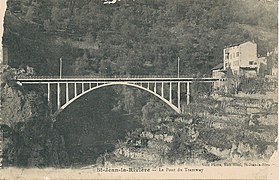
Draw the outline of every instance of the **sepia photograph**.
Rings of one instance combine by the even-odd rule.
[[[0,179],[154,179],[279,179],[278,126],[278,0],[0,0],[0,104]]]

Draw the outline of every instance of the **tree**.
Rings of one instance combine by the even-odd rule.
[[[90,68],[88,59],[85,53],[82,57],[78,57],[74,63],[72,67],[73,69],[74,74],[79,75],[88,75],[90,72],[89,68],[90,70]]]

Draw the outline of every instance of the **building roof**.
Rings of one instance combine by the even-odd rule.
[[[211,69],[212,70],[223,69],[223,63],[221,63]]]
[[[233,44],[231,44],[227,46],[225,46],[225,49],[238,46],[250,43],[251,44],[257,44],[255,42],[251,41],[247,41],[245,42]]]

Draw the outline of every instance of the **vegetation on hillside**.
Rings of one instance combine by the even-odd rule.
[[[51,117],[49,116],[49,112],[46,101],[44,91],[42,87],[25,88],[15,83],[14,79],[19,72],[20,71],[8,66],[1,66],[1,120],[0,124],[1,128],[4,132],[5,143],[3,149],[3,166],[21,166],[25,167],[30,166],[34,167],[55,166],[62,166],[67,164],[68,160],[67,154],[64,149],[63,138],[62,139],[57,130],[53,129],[53,123]],[[26,75],[23,71],[20,75]]]
[[[4,44],[9,48],[10,62],[12,66],[28,65],[35,68],[38,73],[44,75],[58,75],[59,58],[63,57],[63,74],[70,75],[107,74],[111,75],[120,74],[134,74],[138,75],[149,74],[167,74],[172,75],[176,74],[177,57],[181,58],[181,74],[191,75],[199,73],[204,74],[209,74],[211,68],[222,61],[222,49],[226,46],[251,40],[256,42],[259,47],[259,54],[264,55],[276,46],[277,40],[277,10],[276,1],[269,2],[250,0],[219,0],[215,1],[207,0],[177,0],[173,1],[161,0],[138,0],[134,1],[125,0],[109,5],[104,5],[102,1],[82,0],[44,0],[40,1],[32,0],[8,0],[8,8],[5,19],[5,25]]]

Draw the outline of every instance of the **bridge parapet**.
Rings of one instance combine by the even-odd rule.
[[[86,78],[177,78],[177,76],[171,75],[83,75],[81,76],[61,76],[63,77],[57,76],[19,76],[19,78],[29,79],[36,78],[56,78],[54,79],[61,78],[79,78],[77,79]],[[197,78],[197,77],[193,75],[194,76],[185,75],[181,75],[178,77],[183,78]]]
[[[34,83],[48,83],[52,81],[55,82],[70,82],[68,81],[79,82],[99,81],[110,82],[120,82],[118,81],[125,82],[123,81],[130,82],[181,82],[209,82],[224,81],[227,79],[223,78],[218,78],[204,77],[200,78],[186,77],[180,76],[182,77],[166,76],[65,76],[61,77],[57,76],[30,76],[28,77],[19,77],[15,80],[24,83],[29,83],[27,82]]]

